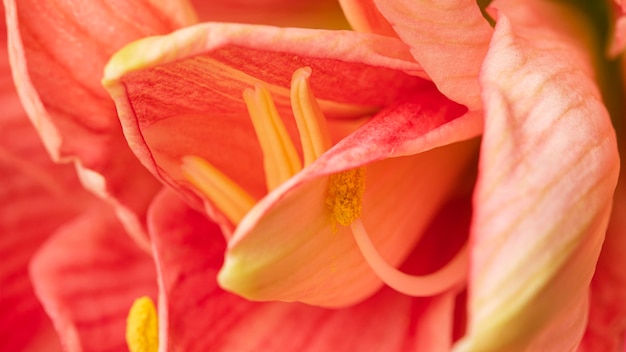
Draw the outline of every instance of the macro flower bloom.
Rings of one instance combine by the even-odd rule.
[[[473,1],[339,1],[352,30],[345,30],[336,2],[319,2],[307,10],[273,1],[245,5],[249,11],[229,11],[226,1],[206,2],[196,10],[181,2],[94,2],[90,7],[73,2],[5,1],[12,75],[24,107],[54,161],[73,161],[82,185],[100,198],[61,217],[25,251],[13,276],[24,275],[28,261],[34,292],[23,290],[28,302],[40,301],[67,350],[117,348],[127,340],[131,348],[159,350],[362,350],[612,350],[624,344],[624,275],[615,269],[623,256],[623,189],[620,183],[617,135],[621,137],[621,79],[614,60],[623,52],[623,4],[619,1],[585,5],[566,2],[496,2],[481,8]],[[293,28],[299,18],[310,26],[324,29]],[[279,7],[283,11],[266,22],[262,18]],[[57,231],[52,230],[73,216],[79,217]],[[126,338],[122,328],[129,309]],[[30,157],[16,152],[13,160]]]

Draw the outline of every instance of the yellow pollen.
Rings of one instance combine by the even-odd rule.
[[[336,174],[330,176],[328,191],[328,195],[326,203],[331,213],[331,224],[335,230],[337,222],[344,226],[348,226],[355,220],[361,216],[362,206],[362,198],[365,188],[365,170],[362,166],[361,168],[353,169]]]
[[[299,133],[302,145],[304,160],[304,165],[307,166],[311,164],[330,148],[331,144],[325,117],[311,90],[309,82],[311,71],[311,67],[304,67],[295,71],[292,77],[290,95],[292,109]]]
[[[203,194],[234,224],[237,225],[256,203],[253,197],[251,196],[236,183],[204,159],[196,156],[185,156],[181,167],[183,174],[192,185]]]
[[[301,170],[302,168],[298,154],[281,119],[271,96],[268,90],[262,86],[256,85],[255,90],[249,89],[244,90],[243,97],[245,102],[264,156],[264,166],[268,191],[272,190],[279,186]]]
[[[148,297],[144,296],[135,300],[130,310],[127,318],[126,335],[127,344],[130,352],[158,352],[158,322],[156,310],[152,300]]]

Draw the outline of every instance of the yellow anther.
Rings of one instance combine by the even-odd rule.
[[[286,181],[302,169],[301,163],[296,150],[274,104],[272,97],[267,89],[257,84],[254,90],[250,89],[246,89],[243,94],[244,99],[263,152],[267,187],[269,191],[274,189]]]
[[[295,71],[292,77],[290,96],[292,109],[300,135],[303,150],[304,160],[304,165],[308,166],[316,160],[325,152],[330,148],[331,144],[326,121],[321,109],[310,88],[309,80],[311,73],[311,68],[305,67]]]
[[[355,220],[361,216],[362,206],[362,198],[365,188],[365,170],[362,166],[361,168],[349,170],[336,174],[330,176],[328,190],[327,205],[331,213],[331,224],[335,230],[337,222],[344,226],[348,226]]]
[[[200,191],[234,224],[238,224],[254,205],[257,202],[250,195],[237,184],[204,159],[196,156],[187,156],[182,159],[183,163],[181,167],[183,173],[187,180]]]
[[[158,352],[158,320],[155,306],[150,298],[144,296],[135,300],[130,310],[127,318],[126,335],[127,344],[130,352]]]

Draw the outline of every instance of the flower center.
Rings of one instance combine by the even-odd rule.
[[[423,276],[413,276],[402,273],[385,261],[372,243],[361,219],[362,211],[362,200],[365,188],[365,167],[360,167],[329,176],[326,204],[330,212],[330,224],[333,230],[337,231],[337,224],[350,227],[364,259],[381,280],[397,291],[413,296],[429,296],[446,290],[465,279],[467,264],[467,249],[463,249],[443,268],[429,275]],[[263,153],[267,188],[270,192],[303,169],[299,157],[268,90],[261,85],[257,85],[254,90],[248,89],[242,94]],[[309,79],[312,69],[305,67],[295,71],[291,81],[290,99],[293,113],[300,136],[305,166],[309,165],[319,158],[331,145],[325,118],[310,88]],[[187,179],[225,214],[233,224],[238,224],[241,220],[255,204],[254,199],[234,182],[202,158],[191,156],[183,158],[182,170]]]
[[[158,352],[158,322],[156,310],[152,301],[149,297],[144,296],[135,300],[130,310],[127,318],[126,333],[126,340],[130,352]]]

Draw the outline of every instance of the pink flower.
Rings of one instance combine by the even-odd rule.
[[[597,20],[570,5],[496,2],[488,10],[496,24],[493,28],[474,1],[340,1],[354,31],[284,28],[259,25],[209,22],[197,25],[193,10],[176,2],[93,4],[5,1],[12,72],[23,105],[54,160],[74,162],[82,184],[107,204],[91,199],[54,222],[25,253],[14,275],[22,274],[45,234],[55,232],[30,262],[34,291],[21,290],[27,302],[41,302],[68,351],[124,344],[123,325],[132,297],[149,296],[159,304],[154,314],[144,299],[132,310],[128,323],[131,345],[156,348],[156,319],[160,350],[361,350],[369,348],[389,350],[555,350],[615,348],[623,337],[624,275],[614,269],[625,248],[618,234],[622,231],[618,149],[611,118],[620,121],[619,108],[610,104],[611,84],[620,85],[593,30]],[[231,12],[224,1],[198,11],[200,19],[255,23],[284,4],[260,2],[254,10]],[[312,27],[341,28],[340,13],[321,2],[304,11],[278,13],[269,24],[292,25],[300,12]],[[610,44],[611,55],[622,53],[621,12],[615,11],[616,34]],[[598,4],[600,22],[610,18]],[[410,298],[383,285],[424,298]],[[59,225],[82,213],[77,219],[55,231]],[[99,84],[104,69],[104,84],[114,101]],[[480,135],[478,170],[474,165]],[[30,155],[13,152],[17,161]]]

